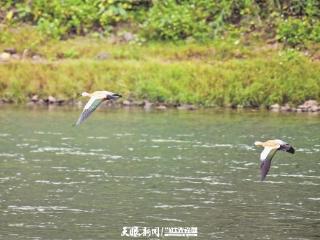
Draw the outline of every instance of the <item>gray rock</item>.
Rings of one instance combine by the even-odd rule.
[[[38,95],[33,95],[31,99],[32,102],[38,102],[39,100]]]
[[[12,55],[12,54],[16,54],[17,52],[18,51],[14,48],[7,48],[3,50],[3,51]]]
[[[11,58],[15,60],[20,60],[21,58],[22,57],[18,54],[13,54],[12,53]]]
[[[303,105],[308,108],[310,108],[314,106],[318,106],[318,102],[315,100],[307,100],[306,103],[305,101]]]
[[[311,106],[310,109],[311,112],[318,112],[320,109],[320,107],[316,106]]]
[[[297,107],[297,111],[298,110],[302,112],[307,111],[307,109],[304,105],[300,105]]]
[[[161,110],[165,110],[168,108],[164,105],[160,105],[156,107],[156,109]]]
[[[135,106],[144,106],[144,101],[134,101],[131,103]]]
[[[191,104],[185,104],[178,106],[177,109],[182,110],[196,110],[197,108],[197,107]]]
[[[121,103],[125,106],[131,106],[132,104],[132,102],[128,100],[125,100]]]
[[[38,104],[44,105],[45,103],[46,105],[46,101],[42,99],[41,98],[38,102]]]
[[[38,55],[34,55],[33,57],[32,55],[32,60],[37,61],[42,61],[42,57]]]
[[[0,61],[5,62],[6,62],[10,60],[11,56],[9,53],[3,52],[1,53],[0,54]]]
[[[123,41],[128,42],[132,41],[136,38],[135,37],[131,32],[124,32],[122,36],[123,40]]]
[[[53,104],[57,102],[56,98],[52,96],[49,96],[47,100],[47,101],[49,104]]]
[[[285,104],[284,106],[281,106],[280,110],[282,111],[286,111],[287,112],[291,111],[291,106],[290,108],[289,104]]]
[[[61,106],[65,104],[67,102],[63,99],[58,99],[56,102],[57,104]]]
[[[108,37],[108,42],[111,44],[116,44],[118,42],[118,38],[115,34],[111,34],[109,38]]]
[[[146,100],[144,102],[144,109],[148,109],[147,110],[152,108],[153,105],[154,104]]]
[[[318,111],[315,109],[318,109],[318,102],[315,100],[308,100],[306,101],[301,105],[298,106],[298,110],[299,108],[302,112],[313,111],[311,112],[316,111]]]
[[[96,57],[96,59],[101,60],[106,60],[110,58],[110,54],[109,54],[106,52],[100,52]]]
[[[273,109],[278,109],[279,110],[280,109],[280,105],[278,104],[274,104],[270,106],[271,111]]]

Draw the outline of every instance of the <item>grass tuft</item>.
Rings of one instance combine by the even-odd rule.
[[[89,38],[91,37],[70,39],[66,41],[44,40],[34,40],[40,37],[31,30],[29,36],[23,33],[24,39],[14,38],[26,29],[11,30],[5,29],[0,34],[0,49],[15,47],[20,55],[26,49],[32,49],[33,53],[42,57],[42,61],[34,61],[30,58],[23,60],[14,60],[7,63],[0,63],[0,97],[19,102],[25,101],[34,94],[44,97],[51,95],[63,99],[77,98],[82,91],[92,91],[102,89],[106,89],[121,93],[128,97],[138,99],[146,99],[170,103],[183,103],[200,104],[206,106],[230,106],[234,105],[251,106],[268,106],[275,103],[283,104],[288,103],[295,105],[309,99],[320,100],[320,65],[318,61],[313,61],[298,51],[282,49],[278,46],[259,43],[244,44],[238,41],[235,42],[229,39],[212,41],[211,43],[160,43],[156,42],[143,45],[133,44],[111,44],[105,39]],[[100,53],[104,53],[108,56],[103,60],[96,58]]]

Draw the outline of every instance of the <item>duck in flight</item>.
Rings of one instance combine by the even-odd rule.
[[[278,150],[288,152],[292,154],[296,153],[295,152],[295,149],[289,144],[281,140],[275,139],[277,140],[269,140],[265,142],[256,141],[254,144],[257,146],[261,146],[265,148],[264,149],[261,153],[260,157],[261,163],[260,167],[261,173],[261,181],[263,181],[268,173],[271,165],[271,161],[273,157]]]
[[[96,91],[92,93],[83,92],[81,96],[90,97],[89,101],[88,101],[83,110],[80,116],[75,125],[77,126],[79,125],[86,119],[90,116],[92,112],[96,110],[99,105],[103,102],[107,100],[115,100],[123,96],[119,95],[121,94],[114,93],[107,91]]]

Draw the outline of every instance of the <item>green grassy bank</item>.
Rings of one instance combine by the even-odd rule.
[[[169,103],[183,103],[200,104],[206,106],[228,106],[232,105],[253,106],[268,106],[275,103],[281,104],[286,103],[297,105],[308,99],[320,100],[320,62],[300,52],[293,50],[286,50],[274,44],[269,45],[264,43],[249,44],[241,41],[225,40],[217,40],[208,44],[192,43],[150,43],[142,45],[136,44],[112,44],[105,40],[87,37],[72,39],[65,41],[52,41],[32,44],[29,36],[24,39],[20,35],[22,39],[0,44],[0,49],[12,47],[22,54],[24,49],[30,49],[29,58],[7,61],[0,64],[0,97],[17,102],[23,102],[33,95],[44,97],[51,95],[61,99],[78,98],[82,91],[91,91],[105,89],[121,93],[127,98],[136,99],[144,99]],[[40,60],[32,60],[32,54],[40,56]],[[104,55],[103,59],[99,59],[99,54]]]

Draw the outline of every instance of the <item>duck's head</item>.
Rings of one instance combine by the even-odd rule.
[[[106,98],[108,100],[115,100],[122,97],[123,96],[117,93],[111,93],[113,94],[108,94]]]

